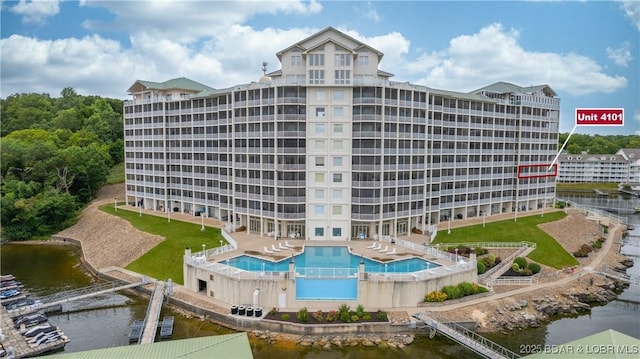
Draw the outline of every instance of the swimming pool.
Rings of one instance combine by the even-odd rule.
[[[324,277],[341,276],[350,276],[356,274],[361,260],[364,262],[365,272],[370,273],[408,273],[430,269],[441,266],[435,263],[416,257],[395,260],[386,262],[382,262],[352,254],[347,246],[306,246],[303,252],[293,257],[296,273],[316,273],[315,277]],[[228,265],[244,270],[254,272],[288,272],[291,258],[286,258],[279,261],[273,261],[246,255],[242,255],[229,259]]]

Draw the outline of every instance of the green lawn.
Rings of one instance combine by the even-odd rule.
[[[142,231],[162,236],[166,238],[145,254],[127,266],[127,269],[161,280],[166,280],[170,277],[175,283],[183,284],[183,255],[186,247],[191,248],[193,252],[202,251],[202,244],[205,244],[207,249],[220,246],[220,239],[226,244],[218,228],[206,227],[206,231],[201,231],[201,225],[171,219],[170,224],[165,217],[160,217],[152,215],[145,215],[139,216],[138,212],[121,209],[116,212],[112,205],[104,205],[99,208],[105,212],[122,218],[130,222],[133,226]]]
[[[447,235],[447,230],[440,230],[433,244],[477,242],[516,242],[525,241],[537,243],[536,249],[528,255],[531,260],[558,269],[579,264],[577,260],[569,253],[553,238],[538,228],[537,224],[555,221],[564,218],[567,214],[560,212],[545,213],[544,217],[537,215],[518,218],[516,222],[512,219],[489,223],[483,228],[481,224],[472,226],[451,229],[451,233]]]
[[[592,192],[596,189],[607,192],[617,192],[618,187],[618,183],[557,183],[556,186],[557,191],[588,191]]]
[[[106,183],[109,184],[123,183],[125,180],[125,172],[124,163],[120,163],[112,167],[110,172],[108,176],[107,177]]]

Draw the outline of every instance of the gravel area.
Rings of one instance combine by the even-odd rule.
[[[73,226],[58,233],[59,237],[75,239],[81,242],[85,258],[94,268],[98,269],[110,266],[124,267],[158,244],[164,237],[146,233],[136,229],[127,221],[100,211],[98,206],[107,203],[113,204],[114,197],[125,198],[124,184],[117,184],[103,187],[100,191],[97,198],[83,211],[78,222]]]

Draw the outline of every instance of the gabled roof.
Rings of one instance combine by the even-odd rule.
[[[372,51],[378,55],[381,60],[384,54],[378,50],[330,26],[322,30],[276,53],[276,55],[280,61],[283,53],[295,47],[299,48],[303,51],[309,51],[310,49],[305,48],[302,44],[313,38],[317,37],[323,34],[328,32],[332,32],[338,35],[346,38],[358,44],[358,46],[356,46],[351,50],[358,50],[364,47]],[[348,48],[335,39],[333,39],[333,42],[337,43],[343,47]]]
[[[623,156],[628,160],[632,161],[636,161],[640,160],[640,149],[632,148],[624,148],[626,149],[621,149],[615,154],[619,154]]]
[[[138,92],[142,90],[162,90],[179,89],[197,92],[208,90],[214,90],[214,88],[208,86],[184,77],[180,77],[162,82],[154,82],[150,81],[138,80],[128,89],[128,92]],[[137,89],[136,87],[142,87],[141,89]]]
[[[111,359],[134,358],[140,359],[151,358],[175,359],[179,358],[184,359],[197,359],[201,358],[220,359],[252,359],[253,356],[248,338],[247,333],[238,333],[236,334],[220,335],[178,340],[165,341],[148,344],[132,345],[84,351],[59,354],[50,356],[51,358],[62,359]]]
[[[548,96],[555,97],[557,96],[556,92],[547,85],[539,85],[526,87],[522,87],[511,83],[505,82],[496,82],[496,83],[483,87],[471,92],[476,93],[483,91],[488,91],[501,94],[516,93],[530,94],[541,91],[545,92]]]

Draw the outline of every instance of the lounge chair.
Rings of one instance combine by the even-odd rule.
[[[270,250],[265,246],[264,249],[264,253],[268,254],[272,254],[274,252]]]
[[[280,242],[278,246],[278,248],[282,249],[283,250],[288,250],[289,248],[282,243]]]
[[[381,243],[377,243],[374,247],[370,248],[375,251],[382,249],[380,248],[382,248],[382,244]]]
[[[289,248],[294,248],[294,246],[289,244],[288,241],[285,241],[285,246]]]
[[[271,249],[271,250],[275,252],[279,252],[281,250],[279,249],[276,247],[275,248],[275,244],[272,244]]]
[[[390,255],[395,255],[396,253],[396,248],[394,247],[391,251],[386,254]]]
[[[374,242],[374,243],[369,246],[366,247],[369,249],[374,249],[372,248],[376,247],[377,243]]]
[[[386,247],[384,249],[379,251],[381,253],[385,253],[389,250],[388,246],[384,246]]]

